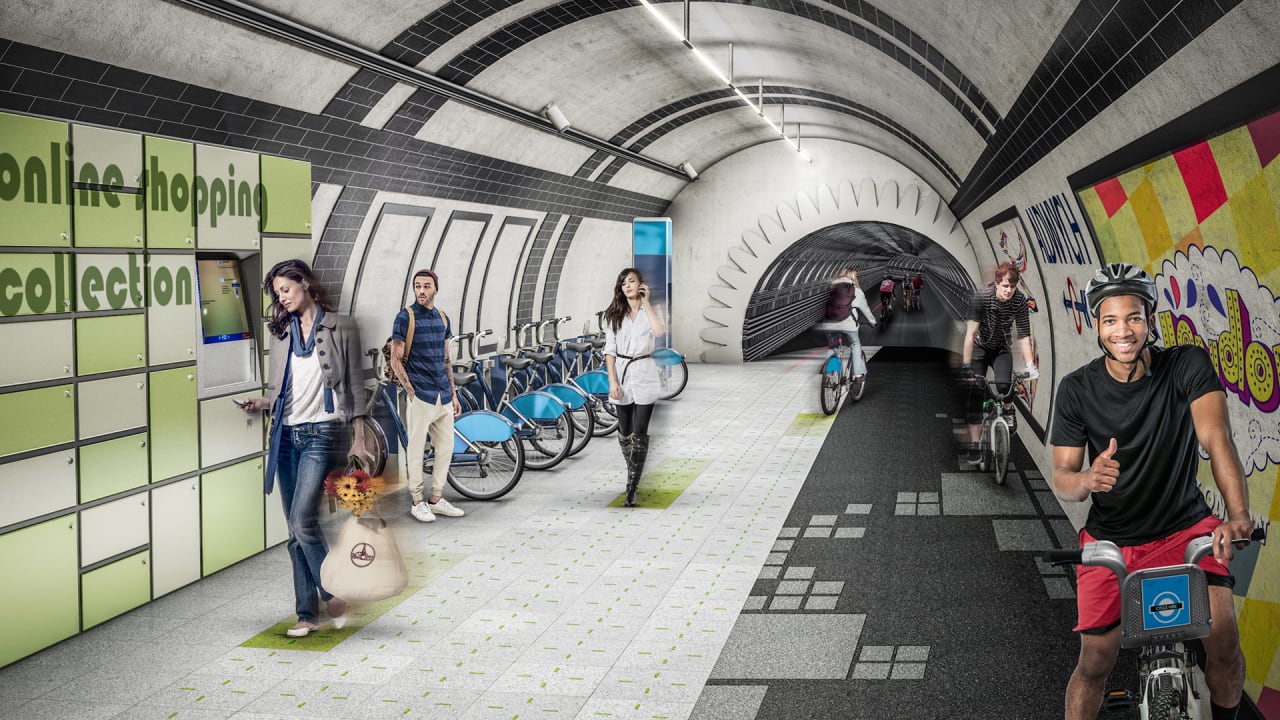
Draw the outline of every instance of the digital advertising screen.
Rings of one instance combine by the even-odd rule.
[[[239,263],[237,259],[198,259],[197,263],[198,289],[203,344],[213,344],[243,340],[252,338]]]

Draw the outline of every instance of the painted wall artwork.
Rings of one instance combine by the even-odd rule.
[[[1208,351],[1226,392],[1234,438],[1248,478],[1250,506],[1256,523],[1269,525],[1280,513],[1280,303],[1275,295],[1280,291],[1280,114],[1279,110],[1079,190],[1079,200],[1094,229],[1105,262],[1124,261],[1140,264],[1155,277],[1161,298],[1157,310],[1161,340],[1166,345],[1196,345]],[[1248,667],[1246,690],[1269,720],[1280,720],[1280,542],[1273,537],[1269,546],[1249,550],[1241,562],[1233,563],[1242,642]],[[1201,484],[1211,505],[1220,511],[1222,504],[1205,461],[1201,466]]]

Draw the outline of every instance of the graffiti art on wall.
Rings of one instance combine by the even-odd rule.
[[[1251,511],[1259,524],[1268,525],[1280,515],[1280,305],[1274,295],[1280,288],[1280,112],[1275,112],[1079,190],[1080,203],[1098,239],[1102,262],[1125,261],[1141,265],[1156,277],[1160,293],[1157,311],[1160,335],[1165,346],[1195,344],[1209,353],[1228,398],[1233,436],[1247,475]],[[1247,664],[1246,689],[1268,720],[1280,720],[1280,548],[1275,543],[1245,554],[1230,568],[1236,577],[1241,641]],[[1207,462],[1202,463],[1200,481],[1212,508],[1222,508]]]
[[[1062,303],[1065,310],[1072,322],[1078,335],[1083,334],[1086,328],[1092,329],[1092,318],[1088,310],[1084,289],[1087,283],[1078,285],[1072,276],[1068,276],[1062,296]]]

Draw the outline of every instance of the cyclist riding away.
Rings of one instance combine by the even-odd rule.
[[[963,366],[978,378],[985,378],[988,368],[994,368],[996,388],[1002,399],[1011,434],[1016,430],[1016,415],[1012,406],[1013,381],[1010,336],[1012,330],[1024,362],[1024,372],[1031,381],[1039,376],[1034,360],[1030,336],[1030,324],[1025,296],[1016,287],[1020,277],[1019,271],[1009,262],[996,267],[993,283],[975,293],[969,305],[962,355]],[[984,389],[979,381],[970,384],[967,422],[970,445],[964,462],[971,465],[981,462],[981,446],[980,442]]]
[[[828,333],[841,333],[845,335],[852,353],[853,373],[855,383],[861,381],[866,372],[866,366],[862,356],[859,332],[859,311],[874,327],[876,322],[858,281],[856,271],[852,268],[846,268],[833,277],[825,312],[825,321],[819,324],[817,328]]]
[[[891,310],[894,290],[895,286],[895,281],[890,277],[886,275],[880,284],[879,288],[880,294],[881,304],[886,311]]]
[[[1058,393],[1051,433],[1054,491],[1062,501],[1093,501],[1078,541],[1109,540],[1121,548],[1128,571],[1182,563],[1186,545],[1196,537],[1212,534],[1213,555],[1200,563],[1208,578],[1213,631],[1206,641],[1205,680],[1211,694],[1213,720],[1236,717],[1245,675],[1231,589],[1234,581],[1226,566],[1233,556],[1232,541],[1249,538],[1252,531],[1244,473],[1231,433],[1225,393],[1207,353],[1195,346],[1155,347],[1156,287],[1148,274],[1134,265],[1116,263],[1099,270],[1084,292],[1098,331],[1097,342],[1104,355],[1063,378]],[[1078,625],[1082,650],[1066,691],[1067,720],[1097,717],[1106,680],[1115,663],[1120,645],[1120,594],[1114,574],[1105,567],[1080,567],[1077,571]],[[1213,477],[1225,504],[1226,522],[1213,516],[1197,484],[1198,444],[1207,452]]]

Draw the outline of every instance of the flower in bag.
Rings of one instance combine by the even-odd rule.
[[[330,471],[324,483],[324,493],[334,498],[341,507],[352,510],[354,515],[359,516],[373,508],[376,496],[386,490],[386,483],[382,477],[370,477],[365,471],[352,467]]]

